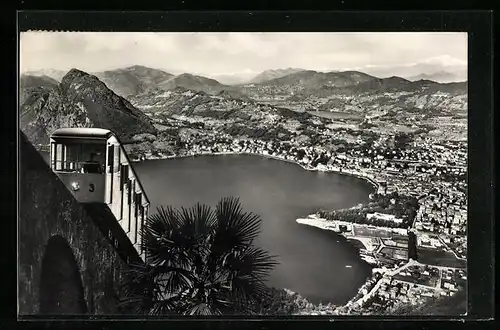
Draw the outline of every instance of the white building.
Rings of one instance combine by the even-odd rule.
[[[403,219],[401,218],[396,218],[394,215],[381,213],[376,212],[374,213],[368,213],[366,217],[367,219],[371,219],[373,218],[378,220],[391,221],[397,223],[402,223]]]

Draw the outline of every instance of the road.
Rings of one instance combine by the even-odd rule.
[[[400,272],[405,269],[411,266],[425,266],[434,267],[439,270],[439,279],[435,287],[409,282],[402,280],[396,279],[397,281],[402,282],[408,283],[419,287],[443,291],[441,287],[442,277],[442,271],[452,269],[460,269],[462,268],[457,268],[437,266],[429,265],[420,263],[412,259],[410,259],[407,263],[393,270],[383,272],[383,276],[382,277],[367,294],[362,297],[354,302],[349,301],[346,305],[347,307],[356,304],[361,305],[373,296],[377,291],[380,287],[383,279],[388,277],[392,277]]]
[[[455,166],[447,164],[433,163],[424,162],[420,161],[409,160],[395,159],[386,159],[388,163],[389,162],[404,163],[419,165],[422,165],[440,167],[445,167],[461,169],[467,169],[467,166]]]
[[[446,247],[448,251],[452,252],[457,259],[462,260],[466,260],[466,258],[460,257],[459,257],[453,249],[448,246],[446,242],[444,242],[444,241],[440,235],[438,235],[438,238],[442,244]]]
[[[402,270],[407,268],[410,266],[415,265],[415,263],[419,264],[411,258],[410,261],[404,265],[392,271],[388,271],[383,274],[384,275],[374,286],[368,293],[356,301],[354,302],[350,302],[345,306],[351,306],[349,305],[357,304],[361,305],[374,295],[380,287],[385,276],[386,275],[393,276],[398,273]]]

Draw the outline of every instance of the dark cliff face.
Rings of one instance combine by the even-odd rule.
[[[142,111],[138,110],[123,98],[117,95],[95,76],[76,69],[71,69],[62,79],[61,83],[51,88],[33,87],[25,88],[21,86],[20,95],[20,119],[21,129],[28,137],[33,144],[46,144],[52,131],[61,127],[97,127],[109,129],[116,133],[120,139],[126,141],[136,134],[145,133],[157,133],[149,119]]]

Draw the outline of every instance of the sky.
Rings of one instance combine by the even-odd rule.
[[[436,33],[388,32],[370,33],[234,33],[230,32],[216,33],[205,33],[178,32],[174,33],[86,32],[42,32],[33,31],[20,33],[20,66],[21,72],[45,69],[64,70],[75,68],[88,72],[95,72],[137,65],[160,69],[176,74],[186,72],[214,77],[225,75],[254,75],[265,70],[291,67],[321,71],[344,70],[354,69],[369,73],[379,71],[397,74],[401,68],[418,66],[447,68],[451,71],[466,68],[467,62],[467,34],[458,32]]]

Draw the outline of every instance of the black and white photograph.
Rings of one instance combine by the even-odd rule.
[[[18,315],[112,315],[173,317],[204,316],[461,316],[467,315],[468,85],[468,36],[466,32],[81,32],[33,30],[19,33],[20,216],[18,223]]]

